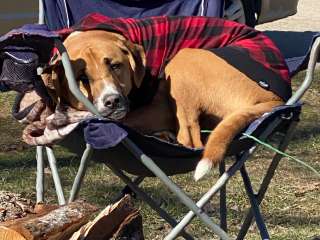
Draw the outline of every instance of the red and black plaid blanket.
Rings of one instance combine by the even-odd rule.
[[[73,31],[83,31],[97,29],[116,32],[121,34],[129,40],[135,43],[142,45],[146,53],[146,77],[141,88],[134,91],[131,98],[139,105],[139,101],[147,100],[146,95],[153,95],[158,83],[157,79],[161,78],[166,63],[182,48],[198,48],[210,50],[217,54],[259,83],[262,87],[267,88],[286,100],[291,96],[290,79],[287,67],[280,51],[270,39],[262,33],[244,25],[229,21],[217,18],[201,17],[177,17],[161,16],[141,19],[125,18],[110,18],[96,13],[86,16],[79,24],[67,29],[63,29],[58,31],[62,38],[66,38]]]

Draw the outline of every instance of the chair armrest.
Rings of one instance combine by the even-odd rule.
[[[310,87],[312,83],[314,78],[314,74],[316,66],[316,64],[319,58],[320,46],[320,36],[315,39],[315,40],[312,47],[309,60],[305,78],[304,80],[300,86],[290,99],[287,101],[286,105],[291,105],[298,102],[304,94]]]

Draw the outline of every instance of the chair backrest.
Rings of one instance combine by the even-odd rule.
[[[187,15],[221,17],[223,16],[224,0],[163,0],[161,1],[155,0],[82,0],[39,0],[43,5],[43,10],[46,24],[50,30],[53,30],[71,26],[79,21],[81,18],[90,13],[97,12],[112,17],[130,17],[137,18],[160,15]],[[296,52],[297,46],[301,49],[301,44],[297,44],[288,48],[287,39],[283,38],[281,34],[279,36],[269,33],[269,37],[274,40],[276,44],[283,53],[289,67],[290,72],[292,76],[303,69],[307,67],[308,61],[310,55],[312,61],[309,61],[309,65],[306,79],[298,90],[287,103],[290,104],[295,103],[309,87],[313,79],[313,74],[315,67],[315,63],[318,58],[318,49],[320,46],[319,34],[313,35],[308,33],[308,39],[303,38],[304,42],[303,51]],[[313,44],[316,38],[318,38],[317,44]],[[311,50],[312,43],[314,51]]]
[[[43,2],[46,23],[51,30],[55,30],[61,28],[71,26],[79,21],[83,17],[90,13],[97,12],[110,17],[127,17],[138,18],[163,15],[174,15],[203,16],[222,17],[224,4],[224,0],[161,0],[163,1],[155,0],[88,0],[42,0]]]

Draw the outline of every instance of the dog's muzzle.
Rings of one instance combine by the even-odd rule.
[[[125,117],[129,110],[129,106],[128,99],[119,94],[110,94],[105,96],[102,100],[104,107],[102,111],[100,112],[102,116],[113,120],[119,120]]]

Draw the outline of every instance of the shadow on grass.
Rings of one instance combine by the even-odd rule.
[[[0,147],[1,151],[5,151],[16,150],[20,151],[21,150],[29,147],[27,144],[22,141],[22,135],[23,125],[20,124],[15,120],[11,117],[0,117]]]
[[[274,225],[278,225],[289,226],[287,225],[302,227],[300,226],[318,225],[320,221],[320,215],[314,216],[310,216],[301,214],[297,215],[293,214],[285,213],[281,215],[280,213],[271,213],[273,212],[266,213],[262,211],[262,215],[267,225],[269,224]],[[242,224],[247,214],[249,209],[239,210],[234,210],[229,208],[228,211],[228,219],[231,220],[236,223],[241,224]],[[255,222],[254,218],[253,220],[253,224]]]
[[[307,126],[302,128],[301,126],[299,129],[299,124],[295,130],[294,129],[294,134],[293,134],[291,142],[292,141],[303,141],[308,140],[315,137],[316,136],[320,137],[320,125],[318,126]]]
[[[98,205],[103,207],[104,206],[108,205],[115,200],[116,197],[120,194],[123,189],[125,185],[120,183],[113,183],[111,184],[106,182],[102,182],[98,181],[100,182],[96,182],[88,183],[89,182],[84,183],[83,187],[79,194],[79,197],[86,200],[90,202],[93,202]]]
[[[36,166],[36,151],[35,147],[30,149],[26,149],[25,151],[16,151],[4,152],[0,153],[0,169],[6,168],[10,168],[10,169],[23,167],[26,168],[35,168]],[[77,167],[80,161],[78,157],[63,150],[64,151],[57,151],[56,158],[58,167]],[[44,157],[45,161],[47,164],[47,159],[45,154]]]
[[[320,222],[320,215],[312,217],[303,215],[298,215],[300,216],[289,214],[285,214],[283,215],[269,215],[265,216],[265,218],[269,224],[270,223],[276,225],[287,225],[294,226],[309,225],[313,224],[318,225]]]

